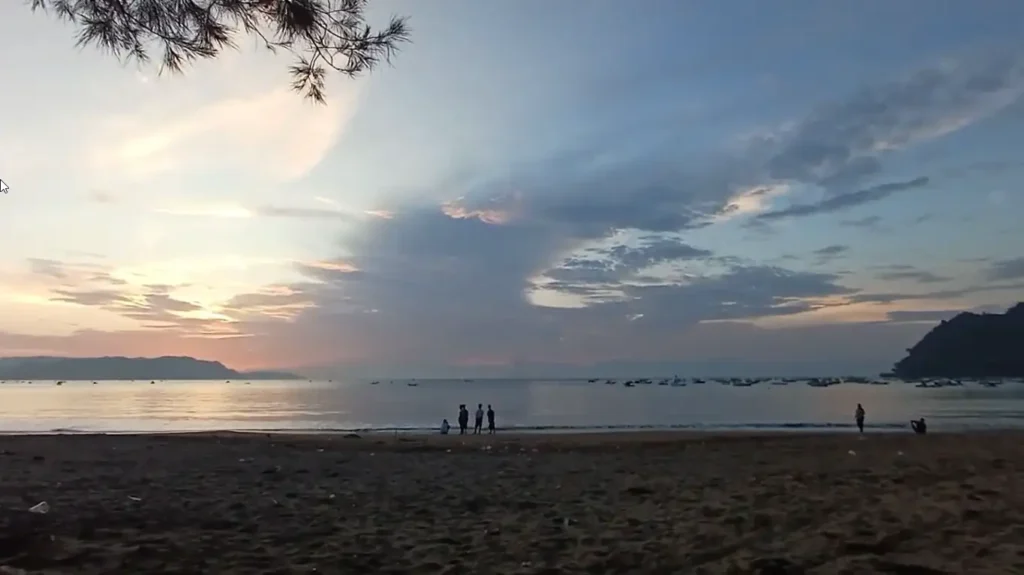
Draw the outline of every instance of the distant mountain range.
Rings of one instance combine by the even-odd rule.
[[[169,356],[152,358],[96,357],[83,358],[38,356],[34,357],[14,357],[0,358],[0,380],[232,380],[236,379],[259,380],[273,380],[304,379],[298,375],[286,372],[264,371],[240,372],[229,368],[217,361],[201,360],[189,357],[175,357]]]
[[[894,366],[893,374],[902,378],[949,377],[1024,377],[1024,301],[1009,309],[1005,314],[979,314],[964,312],[947,321],[942,322],[928,333],[913,347],[907,350],[909,355]]]

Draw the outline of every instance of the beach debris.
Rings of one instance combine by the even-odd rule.
[[[902,456],[905,454],[901,451],[897,451],[897,456]]]
[[[854,450],[850,450],[848,451],[849,455],[854,456],[856,455],[856,452]]]
[[[50,510],[50,505],[45,501],[43,501],[31,507],[28,511],[33,513],[42,514],[47,514]]]
[[[142,500],[142,498],[130,495],[126,497],[131,501],[136,502],[141,502]]]

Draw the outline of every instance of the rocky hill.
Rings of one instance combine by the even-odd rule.
[[[1024,302],[1018,304],[1003,314],[978,314],[965,312],[939,324],[928,333],[913,347],[908,350],[908,356],[895,365],[893,375],[903,378],[942,377],[1024,377]]]
[[[0,358],[0,380],[218,380],[241,379],[299,379],[298,375],[282,372],[240,372],[229,368],[219,362],[195,359],[190,357],[163,357],[149,358],[103,357],[79,358],[45,356],[41,357],[22,357]]]

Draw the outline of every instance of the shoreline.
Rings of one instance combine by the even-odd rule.
[[[517,442],[570,444],[621,443],[637,444],[727,440],[805,440],[814,439],[828,441],[846,439],[856,441],[865,441],[874,438],[889,440],[908,437],[924,440],[929,437],[968,437],[991,436],[1007,437],[1018,436],[1024,441],[1024,428],[995,428],[960,430],[930,430],[926,436],[917,436],[908,427],[903,430],[873,430],[859,434],[855,427],[851,430],[823,431],[819,429],[796,430],[756,429],[713,430],[671,429],[650,429],[597,431],[585,430],[554,433],[509,431],[492,434],[447,434],[418,432],[342,431],[296,431],[230,430],[94,432],[0,432],[0,444],[5,440],[66,438],[97,439],[171,439],[175,438],[219,440],[239,439],[283,442],[290,440],[333,443],[343,440],[349,443],[359,440],[371,441],[375,444],[408,443],[416,442],[453,445],[470,443],[477,444]]]
[[[854,423],[815,423],[796,422],[792,423],[684,424],[655,425],[639,424],[604,425],[564,425],[518,426],[498,429],[498,434],[537,435],[619,434],[652,433],[685,433],[714,434],[727,433],[832,434],[855,433],[857,429]],[[129,429],[117,430],[83,429],[72,426],[41,430],[0,430],[0,436],[39,435],[151,435],[230,432],[241,433],[294,435],[341,435],[353,433],[371,435],[440,435],[439,428],[412,426],[405,427],[353,428],[221,428],[199,429]],[[868,433],[883,434],[910,432],[909,422],[867,423]],[[987,426],[942,426],[950,432],[968,432],[993,430],[1024,431],[1024,425],[1018,426],[993,427]],[[449,435],[458,435],[458,429],[454,427]]]
[[[391,437],[418,438],[433,437],[459,438],[483,437],[488,435],[475,436],[470,433],[460,436],[457,432],[442,436],[439,431],[429,431],[422,428],[396,429],[349,429],[327,430],[301,429],[224,429],[193,430],[134,430],[116,431],[57,429],[50,431],[0,431],[0,437],[94,437],[123,437],[211,435],[230,434],[292,437],[296,436],[323,437],[354,435],[382,438]],[[691,427],[602,428],[590,427],[547,429],[517,428],[501,431],[491,437],[549,437],[610,436],[682,435],[705,436],[769,435],[776,436],[831,436],[858,435],[855,425],[847,427],[802,427],[780,428],[772,427],[758,428],[748,427],[703,429]],[[929,434],[966,434],[995,432],[1024,433],[1024,428],[988,428],[929,430]],[[910,426],[894,426],[889,427],[869,428],[865,435],[897,435],[910,432]]]

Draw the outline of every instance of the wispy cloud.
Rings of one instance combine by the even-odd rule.
[[[91,144],[85,163],[96,181],[135,180],[167,175],[180,179],[182,175],[214,169],[229,173],[267,179],[268,183],[292,180],[301,176],[317,165],[337,138],[356,105],[356,92],[343,95],[343,99],[328,106],[310,107],[288,91],[283,89],[238,97],[227,97],[186,113],[168,114],[166,110],[130,113],[110,119]]]
[[[767,220],[815,215],[825,213],[835,212],[883,199],[899,192],[925,187],[931,180],[927,177],[920,177],[908,181],[887,183],[874,186],[850,193],[829,198],[813,204],[802,204],[779,210],[763,213],[757,216],[758,219]]]
[[[992,280],[1012,280],[1024,278],[1024,257],[992,262],[987,273],[987,277]]]
[[[159,208],[154,210],[156,213],[168,215],[190,217],[201,217],[234,219],[244,219],[253,217],[255,215],[252,211],[240,206],[230,205],[198,205],[196,206],[190,206]]]
[[[312,219],[332,219],[349,221],[353,219],[352,213],[336,209],[273,206],[268,205],[256,207],[256,214],[266,217],[283,218]]]

